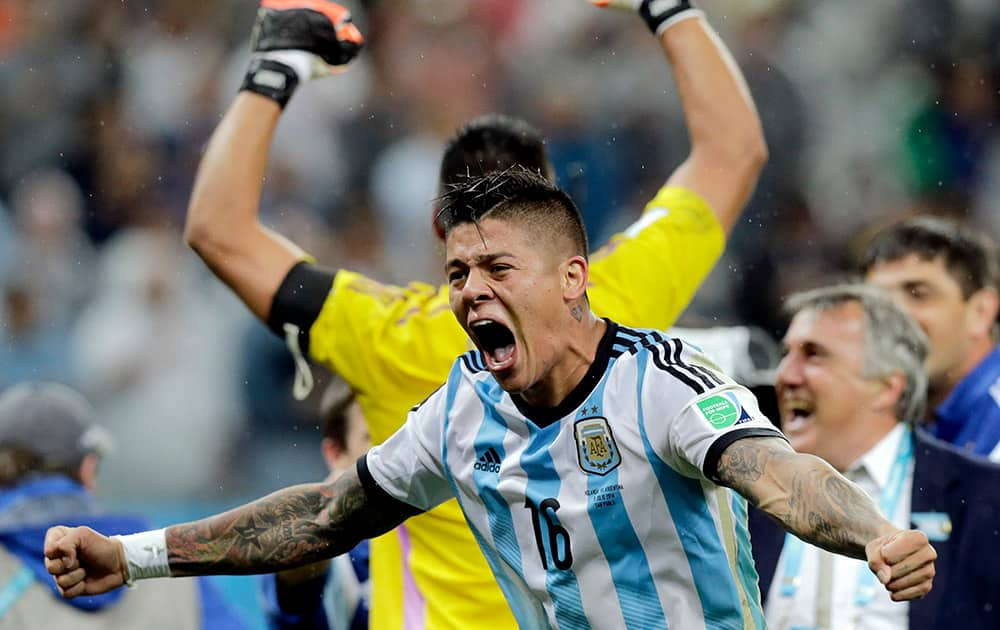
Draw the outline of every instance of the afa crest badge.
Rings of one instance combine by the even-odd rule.
[[[621,455],[606,418],[602,417],[591,417],[576,422],[574,427],[580,466],[586,472],[605,476],[619,466],[621,462]]]

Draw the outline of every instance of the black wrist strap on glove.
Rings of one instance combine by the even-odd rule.
[[[252,60],[240,89],[253,92],[271,99],[284,108],[297,87],[299,80],[294,70],[286,64],[273,60],[256,58]]]
[[[652,32],[658,36],[670,23],[682,13],[694,10],[690,0],[644,0],[640,6],[639,11],[640,16],[644,19]]]

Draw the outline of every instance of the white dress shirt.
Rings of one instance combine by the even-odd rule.
[[[775,630],[802,630],[827,628],[838,630],[905,630],[908,626],[908,603],[892,602],[888,592],[877,580],[869,583],[875,587],[865,607],[856,604],[862,572],[870,572],[865,562],[838,555],[832,557],[832,562],[821,563],[822,550],[806,543],[803,547],[797,588],[792,596],[782,596],[782,582],[786,576],[787,544],[780,557],[770,589],[765,612],[768,628]],[[892,468],[896,461],[904,428],[900,423],[869,451],[847,469],[845,476],[859,486],[878,504],[889,481]],[[910,527],[911,492],[913,476],[912,458],[902,482],[894,513],[886,516],[898,527],[905,529]],[[817,585],[821,582],[833,585],[825,598],[818,598]],[[820,576],[820,564],[832,566],[832,575]],[[828,611],[829,619],[817,619],[817,609]]]

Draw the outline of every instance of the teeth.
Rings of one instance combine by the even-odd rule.
[[[476,327],[480,327],[484,325],[487,325],[493,323],[489,320],[480,320],[475,322],[471,325],[474,329]]]
[[[810,415],[814,410],[814,406],[810,401],[796,400],[787,400],[783,405],[787,412],[796,417],[801,417]]]

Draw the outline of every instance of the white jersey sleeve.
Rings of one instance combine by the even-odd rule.
[[[372,448],[366,455],[366,465],[372,481],[393,498],[422,510],[428,510],[453,497],[453,492],[445,474],[443,463],[444,418],[446,411],[446,387],[441,387],[425,401],[411,410],[404,425],[384,442]]]
[[[704,477],[714,481],[719,457],[728,445],[741,438],[759,436],[783,437],[780,431],[761,411],[753,394],[724,374],[712,361],[692,346],[684,343],[682,352],[666,368],[653,362],[647,365],[642,392],[642,405],[651,444],[663,461],[680,473],[690,477]]]

